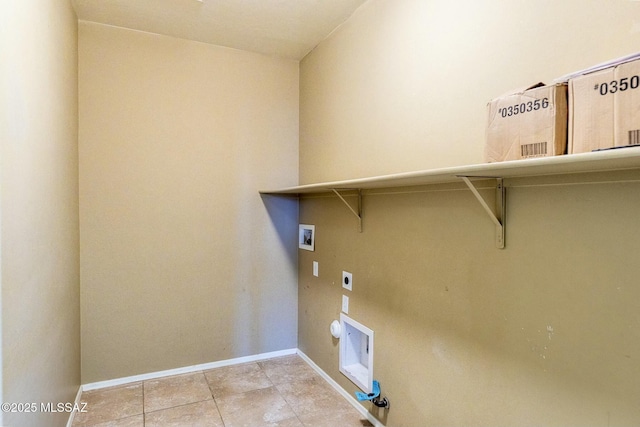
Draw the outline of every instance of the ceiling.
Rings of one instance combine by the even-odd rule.
[[[355,10],[368,0],[141,0],[72,0],[78,19],[187,39],[284,58],[300,60],[353,14]]]

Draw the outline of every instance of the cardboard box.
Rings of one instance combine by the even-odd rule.
[[[571,115],[569,122],[569,153],[579,153],[602,149],[635,145],[640,145],[640,60],[629,62],[624,62],[606,69],[571,78],[569,82],[569,104]]]
[[[486,134],[485,161],[490,162],[496,162],[537,157],[545,157],[565,154],[567,143],[567,85],[563,83],[547,86],[540,83],[524,90],[502,96],[488,103],[488,122]]]

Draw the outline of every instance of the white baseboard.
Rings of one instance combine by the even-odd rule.
[[[367,411],[365,407],[360,404],[355,397],[350,394],[343,388],[305,354],[299,349],[297,349],[297,354],[308,364],[326,381],[339,393],[359,412],[364,416],[376,427],[386,427],[382,423],[369,412]]]
[[[195,372],[233,365],[263,360],[283,356],[297,354],[297,349],[289,349],[236,358],[196,365],[142,374],[127,377],[85,384],[81,386],[81,391],[86,391],[122,385],[169,376]]]

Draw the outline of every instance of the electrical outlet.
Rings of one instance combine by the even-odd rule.
[[[342,287],[347,290],[352,291],[352,287],[353,283],[352,273],[351,273],[344,271],[342,273]]]

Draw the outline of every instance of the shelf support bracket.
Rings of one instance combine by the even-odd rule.
[[[489,206],[468,177],[464,176],[460,176],[489,216],[496,227],[496,248],[503,249],[505,245],[505,241],[504,236],[505,232],[506,194],[504,184],[502,178],[496,178],[497,182],[496,191],[496,206],[495,213]]]
[[[351,206],[339,192],[337,189],[333,188],[331,189],[347,207],[358,219],[358,231],[362,234],[362,193],[360,189],[357,190],[357,200],[358,204],[357,207],[357,211]]]

